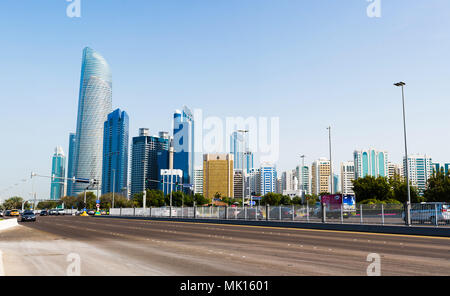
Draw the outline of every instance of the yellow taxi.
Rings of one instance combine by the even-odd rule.
[[[12,209],[10,213],[10,216],[19,216],[20,214],[19,210],[15,209]]]

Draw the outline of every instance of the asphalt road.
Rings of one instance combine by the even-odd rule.
[[[218,275],[226,276],[287,275],[366,275],[369,264],[366,257],[371,253],[379,253],[381,275],[450,275],[450,238],[442,238],[344,232],[227,225],[201,224],[176,222],[65,216],[38,217],[38,222],[28,222],[0,233],[0,262],[6,275],[66,275],[69,269],[73,272],[72,258],[79,256],[81,275]]]

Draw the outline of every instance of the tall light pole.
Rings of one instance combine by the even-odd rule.
[[[238,132],[243,134],[243,146],[244,151],[242,154],[242,180],[243,186],[242,195],[243,193],[242,201],[242,205],[244,208],[245,204],[245,185],[244,168],[244,152],[246,151],[246,147],[245,134],[248,133],[248,130],[238,130]]]
[[[406,172],[407,192],[408,196],[407,213],[407,221],[406,221],[408,225],[411,225],[410,209],[411,203],[410,187],[409,176],[409,165],[408,161],[407,142],[406,124],[405,105],[404,86],[407,84],[403,82],[399,82],[394,84],[395,86],[400,87],[401,87],[402,91],[402,97],[403,115],[404,135],[405,152]]]
[[[329,148],[330,166],[330,185],[331,183],[330,193],[333,194],[333,182],[334,180],[332,162],[332,157],[331,140],[331,126],[327,127],[327,129],[329,132]]]

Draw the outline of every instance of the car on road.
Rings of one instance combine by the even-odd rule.
[[[6,216],[10,216],[11,210],[5,210],[4,214],[5,218]]]
[[[47,210],[40,210],[42,211],[38,214],[41,216],[48,216],[49,215],[49,211]]]
[[[20,215],[20,211],[16,209],[12,209],[10,212],[10,216],[19,216]]]
[[[89,215],[95,215],[95,210],[88,210],[87,213]]]
[[[65,210],[63,209],[57,209],[57,215],[65,215]]]
[[[0,209],[0,217],[3,217],[4,215],[4,211],[1,211]]]
[[[20,217],[20,222],[32,221],[35,222],[36,220],[36,214],[35,216],[34,211],[28,210],[25,211],[24,210]]]
[[[423,203],[421,204],[416,204],[412,206],[411,211],[411,223],[416,222],[422,224],[428,222],[434,225],[442,222],[450,225],[450,204],[440,203]],[[405,222],[405,213],[403,213],[402,218]]]
[[[57,209],[52,209],[48,211],[49,216],[59,215],[58,214],[58,213]]]

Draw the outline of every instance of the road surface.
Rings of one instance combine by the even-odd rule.
[[[176,222],[67,216],[37,217],[37,222],[28,222],[0,233],[0,249],[5,275],[64,275],[79,270],[82,275],[203,275],[238,276],[307,275],[311,276],[330,275],[367,275],[368,262],[366,257],[371,253],[379,253],[381,275],[450,275],[450,238],[442,238],[312,230],[226,225],[203,224]],[[71,266],[77,256],[80,260],[79,269]]]

